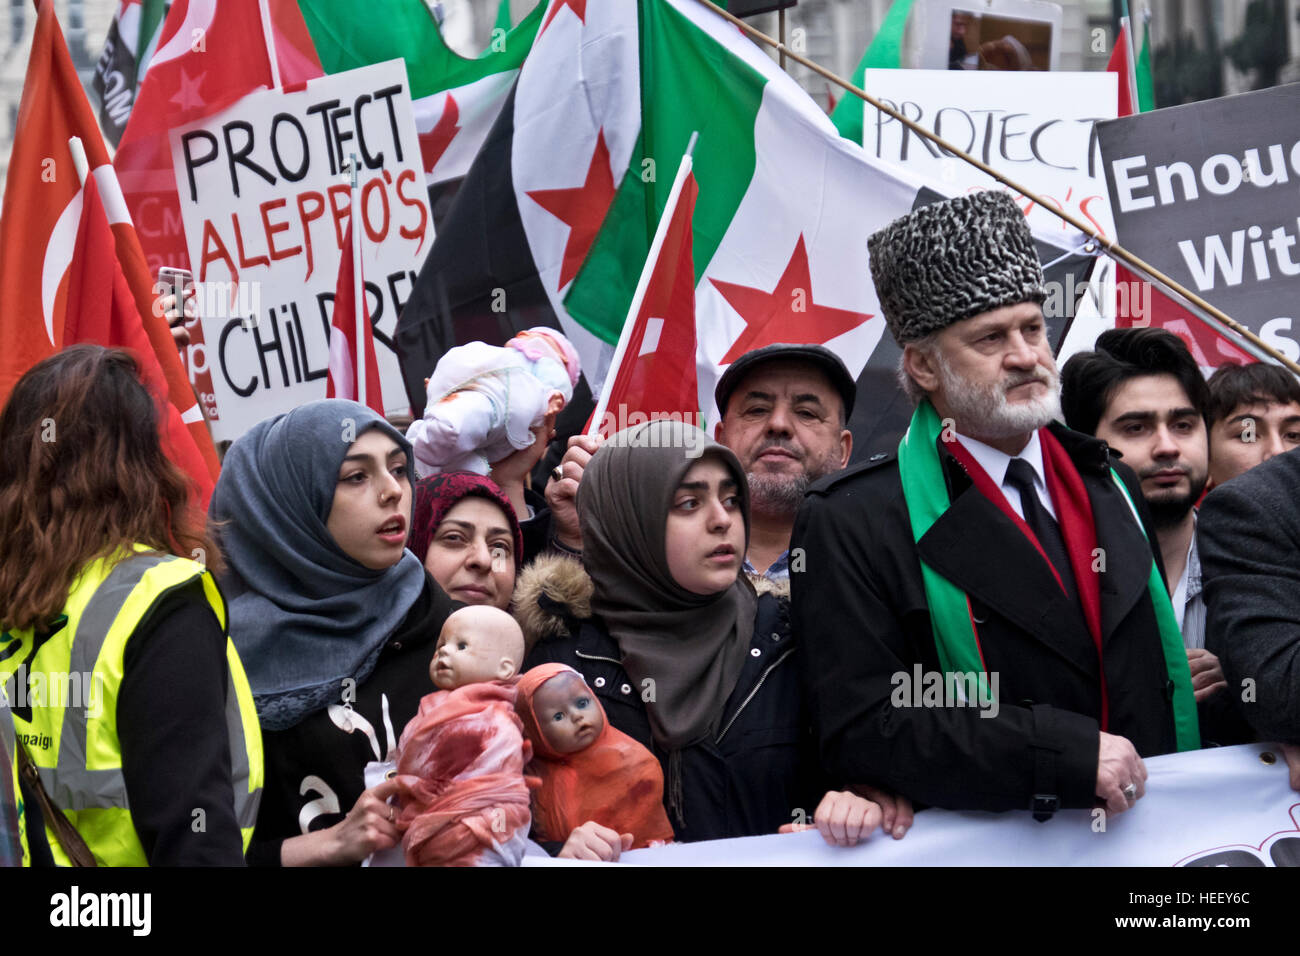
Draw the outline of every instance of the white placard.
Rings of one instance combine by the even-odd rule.
[[[1039,72],[1023,73],[868,69],[864,89],[915,122],[1035,192],[1042,197],[1113,238],[1115,229],[1094,124],[1117,116],[1117,78],[1110,72]],[[1004,186],[972,165],[943,152],[889,116],[864,103],[863,144],[869,154],[935,180],[954,193]],[[1031,225],[1048,236],[1070,234],[1075,231],[1047,209],[1034,208],[1032,201],[1015,194]]]
[[[213,394],[204,396],[216,440],[233,439],[264,418],[326,396],[332,302],[352,200],[346,164],[353,153],[358,156],[363,229],[363,264],[386,412],[400,414],[410,409],[395,352],[389,345],[400,306],[408,299],[434,234],[404,61],[395,60],[313,80],[293,91],[259,91],[202,122],[172,129],[170,141],[191,266],[198,283],[204,353],[192,357],[196,375],[210,374]]]

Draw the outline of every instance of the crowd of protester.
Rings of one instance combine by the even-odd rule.
[[[829,843],[851,847],[878,831],[901,840],[924,807],[1030,812],[1043,822],[1065,807],[1128,811],[1148,790],[1144,758],[1206,746],[1276,741],[1300,786],[1300,517],[1290,492],[1300,480],[1300,384],[1278,366],[1223,366],[1207,381],[1178,337],[1157,329],[1110,330],[1057,371],[1042,314],[1043,276],[1020,210],[992,191],[922,207],[871,238],[870,268],[917,412],[897,451],[851,465],[854,380],[835,353],[819,345],[771,345],[739,357],[719,379],[713,439],[665,418],[601,437],[573,436],[540,495],[526,484],[553,434],[493,464],[490,476],[454,471],[419,477],[411,443],[385,419],[353,401],[319,400],[261,422],[229,447],[207,515],[197,514],[159,443],[155,405],[127,352],[77,345],[37,365],[19,381],[0,416],[0,670],[6,682],[0,862],[284,866],[355,865],[400,845],[406,824],[391,767],[403,730],[423,709],[449,617],[462,605],[511,613],[524,637],[524,659],[502,673],[533,673],[528,700],[546,700],[541,679],[575,674],[596,699],[590,713],[653,755],[673,840],[713,840],[815,827]],[[612,818],[578,820],[556,812],[569,831],[537,839],[537,852],[612,862],[633,843]],[[106,706],[80,711],[19,693],[19,682],[58,672],[95,672]],[[945,692],[935,704],[899,687],[920,674],[938,674]],[[523,723],[540,740],[542,716],[530,702]]]

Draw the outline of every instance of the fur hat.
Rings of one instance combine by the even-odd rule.
[[[872,276],[890,332],[900,345],[915,341],[963,319],[1009,305],[1030,301],[1042,303],[1046,297],[1043,274],[1031,232],[1021,211],[1009,194],[1000,190],[985,190],[918,208],[871,236],[868,243]]]

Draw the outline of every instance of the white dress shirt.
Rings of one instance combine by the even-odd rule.
[[[1006,475],[1012,457],[1023,458],[1032,466],[1035,478],[1034,485],[1040,501],[1054,520],[1059,520],[1046,485],[1042,449],[1038,432],[1034,431],[1024,449],[1016,456],[1011,456],[995,448],[959,433],[957,437],[993,481],[1002,491],[1013,510],[1023,519],[1024,512],[1019,491],[1015,486],[1006,482]]]

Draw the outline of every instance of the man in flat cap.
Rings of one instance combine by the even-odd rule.
[[[897,454],[851,468],[813,484],[797,517],[791,547],[805,568],[792,576],[792,613],[825,771],[833,777],[896,791],[918,803],[955,809],[1028,810],[1044,821],[1058,809],[1104,806],[1114,814],[1131,807],[1146,791],[1143,757],[1200,746],[1189,672],[1139,485],[1103,442],[1060,426],[1059,380],[1040,307],[1047,294],[1032,238],[1017,204],[1004,192],[987,190],[921,208],[870,237],[871,271],[891,333],[903,348],[899,379],[917,407]]]

